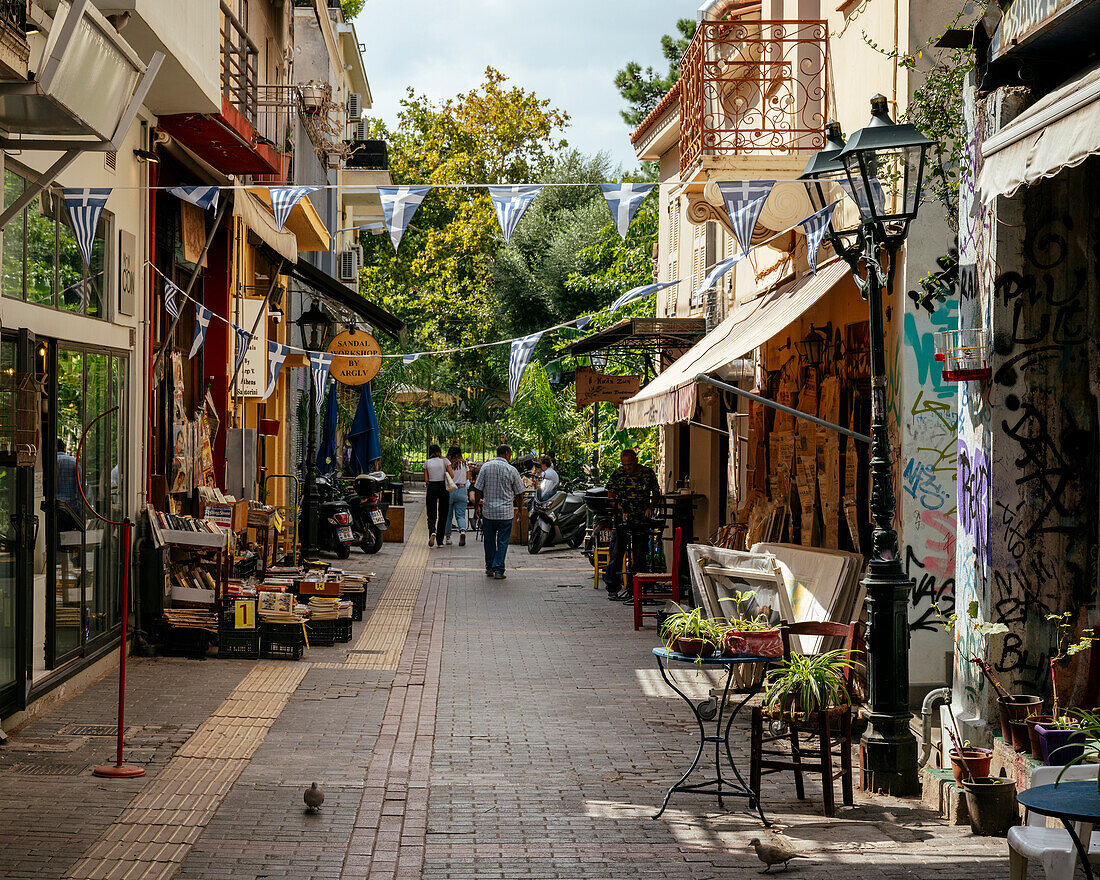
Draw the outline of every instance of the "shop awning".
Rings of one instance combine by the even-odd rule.
[[[650,350],[659,351],[683,349],[695,344],[705,334],[706,322],[701,318],[682,318],[638,318],[621,321],[609,327],[591,334],[568,347],[569,354],[575,356],[613,349]]]
[[[307,195],[302,197],[291,210],[284,228],[295,234],[298,252],[327,252],[330,248],[330,234]],[[250,192],[270,207],[270,189],[264,188],[249,188]]]
[[[1091,155],[1100,153],[1100,63],[1047,95],[983,143],[982,148],[984,163],[978,183],[984,202],[988,203],[998,196],[1011,196],[1021,188],[1080,164]]]
[[[822,266],[816,275],[806,276],[739,306],[717,327],[633,397],[621,404],[619,415],[619,428],[640,428],[689,420],[693,417],[696,407],[696,376],[715,372],[752,351],[780,332],[799,317],[849,274],[849,267],[839,259]]]
[[[326,273],[302,259],[290,267],[289,273],[321,296],[354,314],[377,329],[383,330],[396,338],[405,326],[403,321],[385,310],[353,292],[346,286]]]
[[[233,215],[240,218],[245,225],[267,246],[290,263],[296,263],[298,259],[297,241],[294,233],[286,229],[279,230],[270,208],[261,200],[242,187],[234,187]]]

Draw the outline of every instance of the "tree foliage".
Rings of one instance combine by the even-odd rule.
[[[341,0],[341,7],[345,21],[351,21],[358,16],[364,7],[366,0]]]
[[[676,21],[677,35],[664,34],[661,39],[662,54],[669,64],[668,70],[663,75],[650,66],[643,70],[639,62],[631,61],[615,75],[614,85],[628,105],[627,109],[620,112],[625,122],[634,128],[640,124],[678,80],[680,75],[680,62],[695,33],[697,25],[693,19],[683,18]]]

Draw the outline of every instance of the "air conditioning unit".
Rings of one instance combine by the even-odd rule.
[[[365,121],[358,121],[353,127],[353,140],[358,141],[364,141],[369,139],[369,124]]]
[[[339,280],[343,282],[354,282],[358,281],[360,268],[362,267],[362,252],[360,247],[352,247],[341,252],[339,256]]]
[[[347,106],[348,122],[356,123],[362,118],[362,96],[358,93],[350,93],[348,97]]]

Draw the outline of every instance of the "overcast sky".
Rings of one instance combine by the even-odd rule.
[[[566,133],[570,145],[589,153],[605,150],[628,170],[636,166],[627,127],[618,114],[624,104],[613,84],[614,73],[631,59],[661,68],[660,35],[674,31],[677,18],[694,16],[699,0],[418,0],[369,0],[355,22],[359,40],[366,45],[365,61],[373,99],[372,114],[393,123],[407,86],[440,100],[479,85],[486,64],[501,70],[514,84],[524,87],[569,113],[572,121]]]

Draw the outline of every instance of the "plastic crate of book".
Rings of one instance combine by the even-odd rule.
[[[348,593],[345,598],[349,598],[352,603],[352,621],[362,621],[365,609],[366,599],[366,591]]]
[[[245,629],[239,630],[220,628],[218,636],[218,656],[222,658],[245,659],[258,659],[260,655],[260,644],[261,640],[259,631],[254,629]]]
[[[307,625],[309,642],[311,646],[326,647],[334,645],[336,640],[336,620],[310,620]]]
[[[209,646],[211,634],[207,630],[195,628],[170,626],[167,629],[167,635],[165,647],[166,653],[192,658],[200,658],[205,656]]]
[[[352,618],[338,618],[335,622],[335,642],[350,642],[352,638]]]
[[[304,639],[301,624],[293,624],[269,623],[263,622],[261,629],[261,652],[264,657],[277,659],[300,660],[304,651]]]

